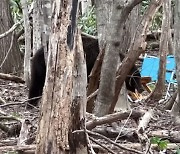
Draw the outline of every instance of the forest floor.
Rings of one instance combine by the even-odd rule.
[[[0,92],[1,96],[7,103],[0,105],[0,121],[1,119],[0,128],[1,126],[0,134],[0,149],[7,146],[12,146],[17,145],[21,124],[20,125],[21,120],[25,119],[30,123],[29,127],[31,134],[30,140],[26,141],[27,144],[31,144],[35,143],[35,136],[38,125],[38,116],[39,110],[37,109],[27,110],[26,107],[27,94],[28,90],[24,84],[16,83],[10,81],[0,80]],[[160,103],[156,102],[150,105],[143,102],[132,103],[132,108],[134,108],[146,111],[150,109],[154,109],[154,114],[147,126],[145,132],[148,138],[157,136],[161,141],[168,140],[168,146],[164,149],[167,149],[166,153],[170,154],[175,152],[179,142],[180,142],[180,132],[179,134],[180,127],[180,123],[179,125],[175,123],[174,119],[168,111],[164,110],[165,102],[163,101]],[[121,134],[117,142],[123,145],[123,146],[135,149],[139,149],[141,144],[137,136],[134,132],[137,130],[138,124],[134,119],[127,119],[119,121],[115,123],[101,127],[99,125],[98,128],[94,129],[96,132],[100,133],[113,140],[115,140],[116,136],[121,132]],[[115,153],[125,153],[130,154],[136,152],[124,151],[114,148]],[[159,146],[153,149],[152,148],[152,153],[157,153]],[[101,140],[102,144],[107,144],[106,142]],[[112,145],[109,143],[109,147],[111,150]],[[3,117],[9,117],[4,119]],[[100,153],[105,153],[104,151]],[[5,126],[5,128],[2,127]]]
[[[39,110],[40,109],[36,108],[29,110],[26,109],[26,104],[28,89],[24,84],[14,82],[0,79],[0,96],[6,103],[0,105],[0,154],[5,148],[7,151],[9,146],[15,146],[19,141],[19,137],[21,126],[21,121],[26,120],[28,130],[29,134],[28,140],[26,140],[26,144],[35,144],[35,135],[37,131],[38,125]],[[180,146],[180,123],[177,122],[170,113],[170,112],[164,109],[166,101],[155,102],[151,104],[148,104],[144,101],[139,101],[141,102],[131,103],[132,110],[142,110],[147,112],[151,109],[153,110],[153,114],[144,131],[142,136],[146,136],[146,141],[152,137],[156,137],[155,139],[157,143],[153,145],[149,143],[145,145],[149,152],[155,154],[160,152],[160,148],[164,146],[166,150],[160,153],[174,154]],[[118,121],[112,124],[108,124],[95,128],[94,131],[101,134],[114,141],[117,136],[119,135],[117,142],[119,144],[126,148],[132,149],[136,149],[141,152],[144,146],[138,135],[137,136],[138,122],[135,120],[128,117],[124,120]],[[96,141],[117,153],[128,154],[132,154],[137,153],[127,150],[123,150],[111,144],[107,141],[103,139],[99,139],[95,137]],[[110,153],[103,150],[98,153]],[[97,149],[103,149],[98,144]],[[168,140],[168,142],[165,141]]]

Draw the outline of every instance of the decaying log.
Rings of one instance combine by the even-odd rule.
[[[141,110],[137,111],[134,110],[132,111],[119,112],[111,114],[101,117],[93,117],[95,118],[87,122],[86,127],[87,125],[87,129],[92,129],[99,125],[101,125],[107,123],[111,123],[119,120],[123,120],[129,117],[130,114],[130,118],[134,119],[135,120],[139,119],[145,112],[141,111],[143,110],[139,111]]]
[[[0,73],[0,79],[8,80],[13,81],[17,83],[25,83],[25,81],[21,78],[17,76],[8,74]]]
[[[0,147],[0,153],[2,153],[4,151],[22,151],[31,150],[35,150],[36,146],[37,145],[25,145],[23,146],[6,146]]]

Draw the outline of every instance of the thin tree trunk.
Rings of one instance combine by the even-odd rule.
[[[42,18],[41,28],[42,30],[42,44],[44,48],[45,60],[45,62],[47,62],[48,50],[48,46],[47,42],[49,42],[49,37],[51,29],[51,8],[52,10],[51,5],[51,0],[41,0],[42,2],[41,9],[42,7],[43,13],[43,14],[41,18]]]
[[[169,23],[168,38],[168,53],[172,55],[174,55],[173,42],[172,38],[172,34],[171,29],[172,29],[171,25],[173,20],[171,19],[173,18],[172,11],[172,7],[171,6],[172,0],[169,0],[168,6],[169,8],[169,16],[170,20]]]
[[[107,26],[110,21],[111,16],[112,12],[113,3],[112,0],[95,0],[96,12],[97,23],[98,39],[100,52],[97,58],[99,60],[95,62],[94,66],[98,66],[99,67],[94,67],[92,71],[93,72],[90,77],[89,81],[87,94],[88,96],[93,93],[98,89],[99,84],[100,72],[102,64],[102,61],[104,57],[105,50],[106,44],[106,40]],[[87,112],[92,113],[93,110],[95,105],[94,104],[95,98],[93,98],[88,102],[87,107]]]
[[[28,9],[28,5],[26,0],[21,0],[21,2],[23,13],[24,26],[25,38],[25,47],[24,62],[24,79],[27,86],[29,86],[30,82],[30,65],[31,49],[31,31],[29,18]]]
[[[160,60],[159,67],[158,80],[156,86],[154,90],[151,94],[148,101],[157,101],[161,99],[162,98],[165,86],[165,82],[166,66],[166,56],[168,52],[168,45],[169,33],[170,21],[170,17],[169,10],[171,9],[170,6],[171,2],[168,0],[164,0],[163,3],[163,16],[162,27],[162,31],[160,41]]]
[[[43,22],[43,15],[41,10],[42,6],[41,0],[35,0],[34,2],[33,17],[33,55],[35,54],[38,49],[40,49],[40,48],[42,45],[42,40],[41,35],[42,37],[42,31],[41,27],[44,23]]]
[[[180,0],[176,0],[175,2],[174,15],[174,23],[175,21],[174,28],[174,49],[175,53],[176,65],[176,76],[178,87],[178,101],[175,103],[174,104],[172,109],[172,113],[175,115],[176,115],[180,116],[180,98],[179,100],[180,96],[180,72],[179,74],[180,70],[180,14],[179,16],[180,12],[179,13],[180,9]]]

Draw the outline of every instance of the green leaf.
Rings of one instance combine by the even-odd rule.
[[[160,150],[168,149],[167,148],[167,144],[170,142],[167,140],[161,140],[158,145]]]
[[[158,137],[151,137],[150,139],[150,143],[153,144],[160,144],[158,143],[162,140]]]

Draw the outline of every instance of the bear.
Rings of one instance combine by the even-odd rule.
[[[46,67],[44,55],[44,50],[42,46],[35,54],[32,59],[31,72],[31,80],[29,89],[29,93],[28,97],[30,100],[29,99],[29,104],[35,106],[38,104],[38,99],[31,99],[42,95],[44,85],[46,74]],[[83,47],[86,59],[87,73],[87,79],[90,74],[95,62],[97,57],[99,53],[99,49],[98,40],[96,39],[89,38],[85,36],[82,35],[82,37]],[[140,93],[142,93],[144,90],[141,83],[141,76],[139,71],[135,64],[134,64],[132,68],[128,74],[125,81],[127,90],[131,91],[135,93],[135,89],[136,90]],[[121,60],[123,60],[125,56],[125,55],[121,53],[120,56]]]
[[[42,46],[35,54],[31,60],[31,77],[29,89],[28,99],[31,99],[27,102],[30,104],[34,106],[36,106],[37,105],[38,99],[32,99],[32,98],[41,96],[42,94],[43,89],[46,75],[46,67],[44,55],[44,50]],[[29,104],[28,107],[30,107]]]

